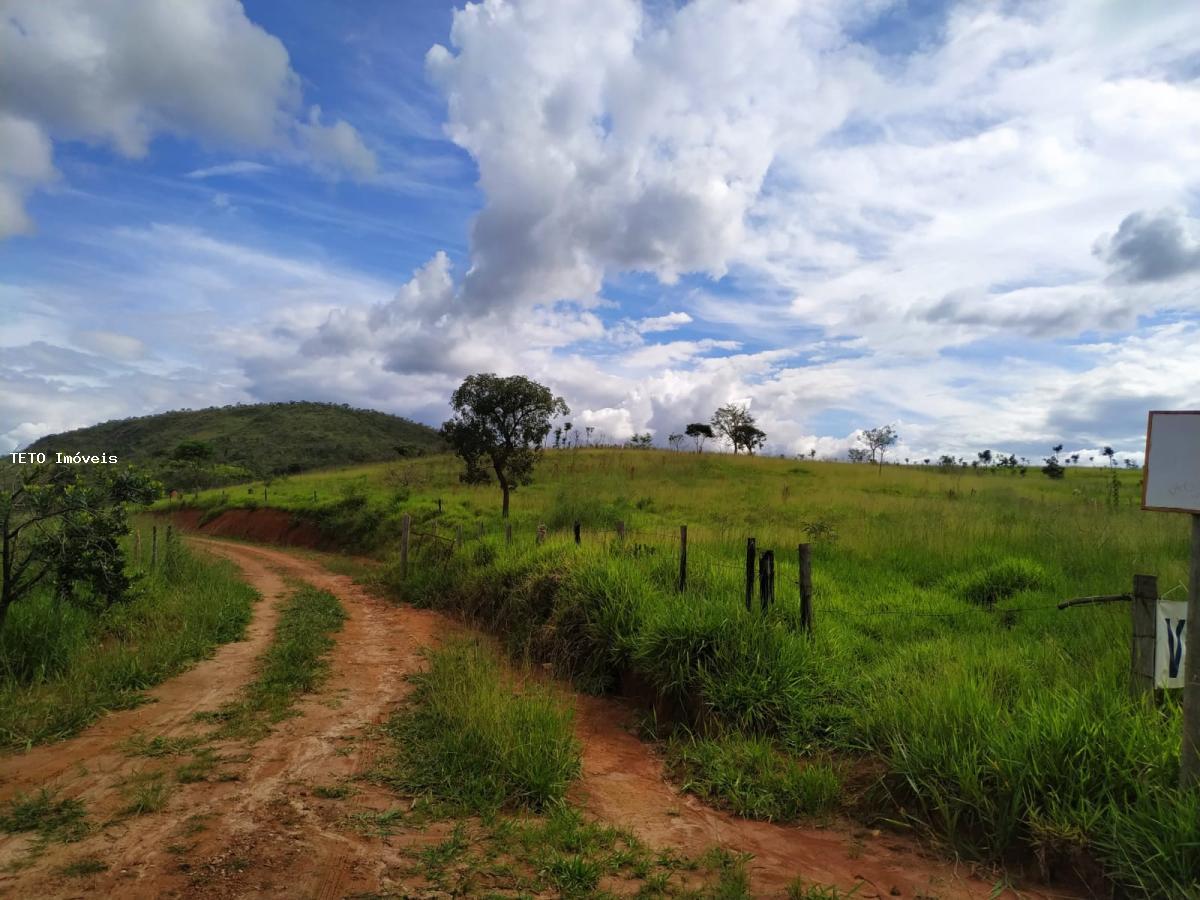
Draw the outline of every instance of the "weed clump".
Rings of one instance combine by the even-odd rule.
[[[430,654],[430,670],[418,676],[411,707],[397,716],[391,724],[398,753],[385,779],[408,792],[425,795],[474,812],[492,812],[506,806],[539,810],[564,797],[567,787],[580,771],[580,751],[572,730],[573,713],[543,687],[526,684],[518,693],[503,675],[494,654],[475,643],[460,640]]]
[[[992,606],[1020,592],[1047,588],[1051,580],[1045,569],[1037,563],[1023,558],[1008,557],[980,568],[952,577],[949,581],[950,590],[963,600],[985,606]]]

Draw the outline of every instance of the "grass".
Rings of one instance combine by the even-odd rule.
[[[733,734],[719,738],[674,737],[667,745],[668,764],[685,790],[743,816],[770,821],[793,821],[802,817],[819,815],[837,808],[842,791],[841,779],[828,762],[814,761],[802,763],[781,751],[762,737]]]
[[[1162,592],[1184,581],[1188,556],[1185,518],[1137,510],[1137,472],[1118,472],[1121,503],[1110,504],[1108,471],[1071,469],[1059,483],[1040,476],[896,466],[886,468],[645,451],[549,452],[533,483],[514,495],[514,544],[504,542],[497,489],[459,484],[457,461],[444,457],[300,476],[272,490],[272,502],[324,527],[348,528],[392,561],[401,515],[410,514],[418,532],[454,535],[461,525],[468,541],[455,551],[424,537],[415,543],[404,582],[394,566],[380,573],[403,598],[456,613],[496,632],[513,655],[546,663],[584,689],[602,692],[638,684],[663,715],[703,734],[744,741],[739,750],[702,745],[687,753],[693,789],[754,814],[776,816],[780,765],[755,766],[754,784],[732,778],[724,757],[754,747],[752,759],[870,756],[884,773],[875,793],[877,814],[925,831],[966,857],[996,861],[1021,853],[1064,865],[1081,856],[1097,861],[1113,884],[1136,894],[1183,896],[1200,892],[1194,841],[1174,837],[1194,834],[1196,794],[1175,791],[1180,712],[1174,700],[1155,710],[1132,702],[1127,693],[1129,610],[1121,604],[1057,611],[1061,598],[1126,591],[1135,572],[1157,574]],[[777,553],[779,603],[764,616],[743,606],[745,537]],[[795,545],[812,541],[817,632],[810,640],[798,628]],[[678,524],[689,524],[689,587],[676,592]],[[210,510],[241,500],[232,493],[198,498]],[[583,547],[567,537],[574,521],[582,523]],[[533,541],[539,522],[552,531],[545,544]],[[611,531],[620,521],[628,529],[623,545]]]
[[[145,691],[212,653],[218,645],[241,638],[250,619],[255,592],[238,579],[234,566],[190,553],[178,540],[162,550],[160,565],[141,579],[131,600],[99,613],[56,602],[47,590],[13,605],[0,636],[0,749],[22,749],[76,733],[110,710],[129,708],[145,701]],[[148,568],[148,558],[140,566]]]
[[[133,775],[122,788],[122,793],[126,802],[119,812],[124,816],[138,816],[160,811],[165,807],[173,791],[172,785],[167,781],[164,773],[160,771],[144,771]]]
[[[82,801],[72,798],[59,799],[56,792],[43,788],[35,792],[17,795],[8,802],[7,809],[0,810],[0,832],[11,833],[33,833],[44,841],[74,842],[80,840],[91,830]]]
[[[60,870],[61,874],[68,877],[83,877],[107,871],[109,867],[107,863],[96,857],[88,856],[76,860],[64,866]]]
[[[270,727],[292,714],[292,707],[297,697],[315,690],[327,677],[329,669],[328,652],[334,645],[333,634],[339,630],[346,616],[345,610],[334,595],[305,584],[295,590],[281,611],[272,642],[259,661],[259,671],[242,698],[222,706],[218,711],[200,714],[202,719],[220,725],[216,737],[256,739],[267,733]]]
[[[572,731],[572,715],[547,688],[527,683],[517,692],[491,651],[471,641],[456,641],[430,653],[428,671],[417,677],[412,705],[394,718],[390,726],[396,753],[388,778],[391,784],[409,793],[427,795],[467,811],[492,813],[504,806],[539,810],[562,798],[580,767],[579,748]]]

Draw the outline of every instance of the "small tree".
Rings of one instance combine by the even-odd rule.
[[[847,454],[849,462],[854,463],[863,463],[868,461],[868,451],[863,448],[853,447],[849,449]]]
[[[44,581],[52,582],[59,601],[87,602],[105,608],[125,598],[130,586],[119,541],[128,531],[125,503],[147,503],[159,494],[159,486],[134,470],[126,469],[113,473],[92,473],[65,466],[38,466],[16,471],[16,478],[0,491],[0,631],[11,606],[28,596]],[[76,597],[79,586],[89,589],[85,598]]]
[[[556,415],[568,415],[569,409],[561,397],[555,397],[548,388],[523,376],[502,377],[489,373],[468,376],[450,399],[455,416],[443,424],[441,432],[446,441],[462,459],[465,465],[462,481],[474,484],[490,481],[489,465],[502,490],[502,516],[509,516],[510,494],[518,485],[531,483],[534,466],[540,456],[542,444],[551,430],[551,419]]]
[[[898,442],[899,436],[894,427],[890,425],[886,425],[863,431],[858,440],[865,443],[870,453],[871,461],[877,461],[881,473],[886,450]]]
[[[746,429],[755,427],[756,423],[747,406],[742,404],[729,403],[717,409],[711,420],[711,425],[714,432],[730,442],[736,455],[743,446],[741,438],[751,435]]]
[[[681,433],[671,433],[668,437],[668,445],[674,450],[679,451],[685,436]]]
[[[1065,469],[1061,464],[1058,457],[1063,448],[1063,444],[1059,444],[1052,448],[1053,452],[1051,456],[1045,459],[1045,464],[1041,470],[1045,476],[1055,481],[1061,479],[1065,476]]]
[[[652,436],[650,432],[644,433],[636,433],[627,441],[627,446],[634,449],[650,449],[652,446]]]
[[[730,438],[734,441],[735,451],[739,445],[746,450],[749,455],[753,455],[755,451],[763,446],[766,440],[766,434],[752,424],[744,424],[735,427]]]
[[[703,445],[706,440],[714,439],[715,435],[711,425],[704,423],[691,423],[685,429],[684,434],[693,439],[694,446],[697,453],[702,453]]]

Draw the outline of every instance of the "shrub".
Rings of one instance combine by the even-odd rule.
[[[952,578],[949,584],[951,591],[964,600],[986,606],[991,606],[1022,591],[1046,588],[1051,580],[1043,567],[1028,559],[1010,557]]]

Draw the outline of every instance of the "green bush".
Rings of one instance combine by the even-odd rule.
[[[950,579],[950,590],[964,600],[989,607],[1022,591],[1043,589],[1049,585],[1050,579],[1042,566],[1028,559],[1016,558],[1004,558],[994,563]]]

